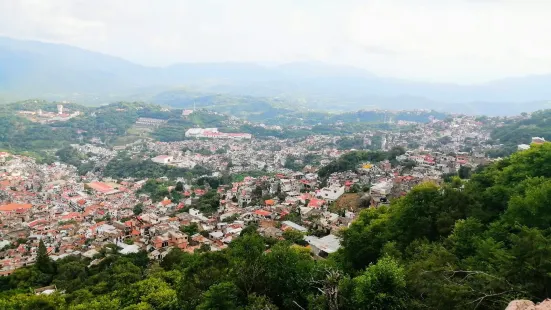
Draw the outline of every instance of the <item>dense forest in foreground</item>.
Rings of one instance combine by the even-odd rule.
[[[240,238],[231,243],[229,249],[212,253],[204,249],[193,254],[173,250],[161,263],[149,262],[146,253],[119,255],[115,246],[107,247],[99,253],[93,265],[89,259],[70,257],[54,262],[49,259],[42,245],[35,265],[18,270],[8,277],[0,278],[0,309],[324,309],[504,309],[510,300],[521,298],[539,301],[549,297],[551,282],[551,143],[546,143],[492,164],[465,181],[455,178],[440,187],[430,183],[422,184],[387,207],[364,210],[350,227],[342,232],[342,249],[325,260],[315,260],[301,244],[301,235],[286,232],[284,240],[271,240],[257,235],[254,225],[245,229]],[[33,294],[31,289],[55,284],[59,291],[49,296]]]

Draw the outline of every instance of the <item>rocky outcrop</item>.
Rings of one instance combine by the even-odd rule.
[[[510,302],[508,306],[505,310],[551,310],[551,299],[547,299],[541,302],[542,303],[535,304],[531,301],[527,300],[515,300]]]

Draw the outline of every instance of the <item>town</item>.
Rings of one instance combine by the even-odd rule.
[[[0,310],[467,310],[551,310],[551,53],[551,41],[541,34],[551,29],[551,1],[227,1],[62,1],[0,1],[0,171]]]
[[[73,165],[58,161],[51,164],[39,164],[31,157],[0,152],[0,275],[8,275],[18,268],[34,264],[40,242],[44,242],[50,257],[55,260],[74,254],[96,260],[106,246],[116,246],[122,254],[146,251],[151,260],[162,260],[174,247],[189,252],[223,250],[246,229],[255,229],[263,236],[276,239],[291,238],[309,248],[313,256],[324,257],[340,248],[339,230],[349,225],[362,208],[376,208],[404,195],[416,185],[425,182],[439,183],[452,176],[468,179],[470,172],[495,160],[488,157],[487,151],[497,147],[489,143],[489,128],[498,124],[483,124],[473,116],[455,116],[445,120],[432,120],[427,123],[397,122],[409,130],[372,130],[345,137],[326,135],[313,135],[300,139],[256,139],[251,134],[221,133],[215,128],[191,128],[184,135],[190,139],[174,142],[161,142],[144,139],[113,149],[97,144],[74,144],[70,147],[79,154],[88,154],[82,162],[92,167],[84,175]],[[127,161],[136,161],[175,170],[177,174],[137,177],[124,175],[128,169],[117,175],[116,165]],[[337,149],[336,141],[359,141],[360,148]],[[148,126],[157,126],[159,121],[141,118],[136,123]],[[532,143],[542,143],[544,139],[535,137]],[[347,156],[354,160],[339,162]],[[529,145],[520,145],[518,149],[526,149]],[[372,147],[377,139],[381,145]]]

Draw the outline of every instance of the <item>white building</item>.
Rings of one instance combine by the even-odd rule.
[[[283,221],[282,224],[282,229],[284,230],[288,227],[298,231],[306,233],[308,230],[308,229],[302,226],[290,221]]]
[[[167,155],[160,155],[151,159],[153,162],[163,164],[167,164],[173,161],[173,156]]]
[[[186,131],[185,136],[193,138],[209,138],[241,140],[246,139],[252,139],[252,135],[247,133],[223,133],[218,131],[218,128],[191,128]]]
[[[325,200],[331,203],[337,200],[340,196],[344,194],[345,190],[345,186],[329,186],[331,187],[326,187],[321,189],[317,194],[316,196]]]
[[[370,188],[370,194],[373,196],[384,196],[389,195],[393,186],[392,182],[386,181],[385,181],[377,183]]]
[[[204,134],[218,133],[218,128],[190,128],[185,132],[185,136],[188,137],[203,137],[206,135]]]
[[[518,150],[521,151],[530,149],[530,145],[525,144],[521,144],[517,146]]]
[[[313,236],[306,236],[304,239],[308,242],[311,247],[311,252],[316,255],[322,257],[326,257],[330,254],[335,252],[341,247],[339,238],[333,235],[330,235],[320,238]]]

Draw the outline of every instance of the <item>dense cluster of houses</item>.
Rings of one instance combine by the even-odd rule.
[[[295,230],[303,233],[313,255],[323,257],[336,251],[340,246],[338,231],[352,222],[360,207],[376,207],[404,194],[421,182],[440,182],[444,175],[457,172],[462,167],[474,168],[488,162],[481,142],[490,138],[473,117],[458,117],[446,122],[436,121],[422,125],[404,124],[418,128],[407,132],[383,132],[383,150],[402,145],[407,151],[394,159],[377,162],[363,162],[352,170],[335,172],[322,181],[317,174],[318,169],[350,150],[337,150],[333,144],[340,137],[316,135],[300,140],[274,139],[254,140],[190,140],[166,143],[146,141],[125,146],[125,152],[160,164],[191,168],[200,165],[211,169],[213,178],[223,173],[244,175],[239,180],[213,188],[198,188],[191,178],[178,178],[183,184],[180,201],[171,201],[168,197],[160,201],[153,201],[149,194],[138,192],[148,180],[144,179],[112,180],[101,175],[101,168],[80,177],[75,167],[61,163],[39,164],[29,157],[0,152],[0,275],[10,274],[14,269],[34,263],[39,240],[44,240],[51,257],[55,260],[72,254],[93,258],[108,244],[116,244],[122,254],[145,250],[151,259],[161,259],[174,247],[189,252],[200,250],[218,251],[226,248],[246,227],[253,225],[266,237],[283,238],[285,230]],[[72,146],[79,151],[89,153],[89,160],[105,163],[115,156],[116,152],[103,147],[89,144]],[[216,191],[219,207],[212,213],[203,213],[197,203],[208,191]],[[338,208],[338,203],[343,195],[352,195],[363,203],[353,207]],[[303,168],[298,171],[288,168],[289,161]],[[470,151],[462,150],[467,140],[473,147]],[[365,141],[370,141],[375,133],[371,132],[364,136]],[[304,162],[306,155],[316,158],[315,162]],[[253,177],[248,171],[262,172]],[[143,206],[136,212],[136,205]]]
[[[299,206],[303,206],[301,216],[306,220],[318,214],[323,218],[322,225],[330,230],[350,222],[351,214],[345,219],[327,211],[328,202],[303,192],[312,181],[300,182],[306,179],[300,173],[289,177],[280,175],[275,178],[246,178],[229,186],[216,189],[220,198],[220,208],[216,213],[206,215],[194,208],[187,208],[186,212],[179,211],[187,205],[193,206],[193,199],[199,199],[206,190],[194,189],[186,185],[184,199],[178,203],[165,199],[154,204],[147,195],[136,195],[136,191],[144,184],[145,180],[116,182],[106,180],[83,183],[76,174],[74,168],[63,164],[39,165],[30,158],[2,153],[2,170],[0,186],[3,195],[0,210],[1,227],[0,232],[0,274],[7,275],[17,268],[34,263],[39,239],[44,241],[52,258],[57,259],[70,255],[79,255],[94,258],[106,244],[116,244],[123,254],[146,250],[151,259],[162,259],[173,247],[192,252],[204,246],[213,251],[224,249],[248,225],[255,222],[263,234],[280,238],[284,229],[309,230],[292,222],[281,225],[287,215]],[[280,193],[288,196],[283,199],[268,199],[257,205],[251,204],[254,190],[261,185],[266,195]],[[194,224],[198,230],[192,235],[184,234],[180,228]],[[142,213],[136,216],[132,210],[137,203],[144,205]]]

